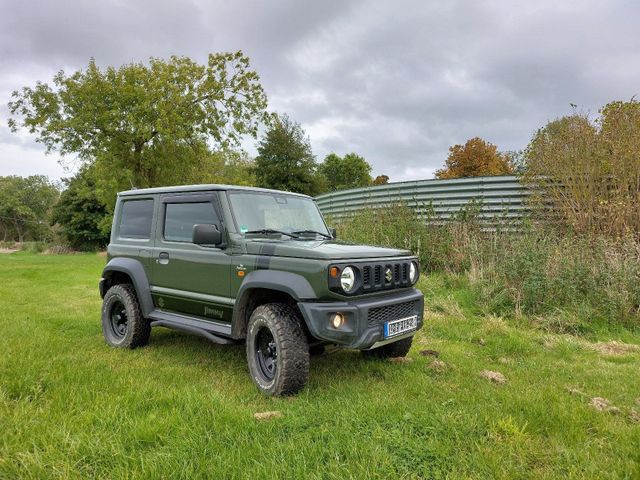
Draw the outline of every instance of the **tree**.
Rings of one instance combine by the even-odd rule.
[[[0,177],[0,230],[4,240],[15,240],[22,242],[29,239],[34,240],[41,240],[48,236],[48,217],[51,208],[59,196],[59,192],[46,176],[36,175],[35,176],[23,177],[16,176]]]
[[[211,153],[205,163],[203,171],[199,173],[198,181],[202,183],[211,183],[252,186],[256,184],[255,169],[254,161],[248,157],[247,153],[243,151],[233,150],[219,150]]]
[[[587,114],[575,114],[554,120],[536,132],[525,152],[525,181],[534,187],[533,192],[543,192],[532,199],[543,206],[553,205],[549,213],[576,232],[602,234],[614,237],[640,233],[640,144],[640,103],[633,99],[628,102],[612,102],[600,109],[600,116],[593,120]]]
[[[378,176],[372,181],[372,185],[381,185],[388,184],[389,180],[389,178],[388,176],[383,174]]]
[[[95,188],[95,180],[91,167],[84,167],[74,177],[64,180],[66,187],[52,211],[51,224],[60,226],[60,233],[72,248],[79,250],[93,250],[103,248],[109,243],[109,232],[102,226],[106,224],[110,226],[112,217],[98,197]]]
[[[498,152],[496,146],[478,137],[469,140],[463,145],[455,145],[449,148],[450,152],[445,164],[445,168],[435,171],[436,178],[445,179],[468,177],[504,175],[513,173],[513,168],[510,162],[510,156]]]
[[[367,186],[371,184],[372,179],[370,173],[372,169],[371,165],[362,157],[354,153],[346,154],[343,158],[334,153],[330,153],[325,158],[323,162],[319,167],[319,172],[324,176],[328,191],[334,191]]]
[[[249,68],[249,59],[240,52],[209,54],[207,65],[201,65],[186,57],[173,56],[167,61],[151,57],[148,64],[136,63],[100,70],[93,59],[87,68],[68,75],[61,71],[53,79],[53,86],[43,83],[14,92],[9,107],[12,117],[8,123],[13,132],[22,127],[36,135],[37,141],[44,144],[48,152],[56,150],[63,155],[74,154],[83,162],[96,165],[96,189],[99,196],[107,205],[113,206],[116,190],[134,187],[145,187],[179,183],[186,177],[202,170],[202,161],[208,154],[210,145],[221,147],[238,145],[243,135],[256,136],[259,123],[268,121],[266,96],[259,82],[258,74]]]
[[[257,186],[314,195],[320,193],[322,186],[321,179],[317,173],[317,167],[308,138],[300,125],[285,115],[277,117],[258,145],[258,155],[255,161],[255,173]]]

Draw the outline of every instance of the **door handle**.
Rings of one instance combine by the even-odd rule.
[[[157,261],[157,263],[164,265],[168,264],[169,262],[170,257],[168,252],[160,252]]]

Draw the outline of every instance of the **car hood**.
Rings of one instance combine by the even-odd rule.
[[[355,244],[337,240],[295,240],[253,239],[246,242],[247,252],[251,254],[262,255],[317,259],[332,260],[408,256],[412,255],[410,251],[397,249]]]

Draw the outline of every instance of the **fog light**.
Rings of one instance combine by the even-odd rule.
[[[344,316],[340,313],[336,313],[331,316],[330,321],[331,324],[333,328],[337,329],[344,325],[344,320],[345,322]]]

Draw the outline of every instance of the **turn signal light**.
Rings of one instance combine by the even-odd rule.
[[[331,277],[333,278],[337,278],[338,277],[340,272],[338,267],[332,266],[334,267],[331,267],[329,272]]]

